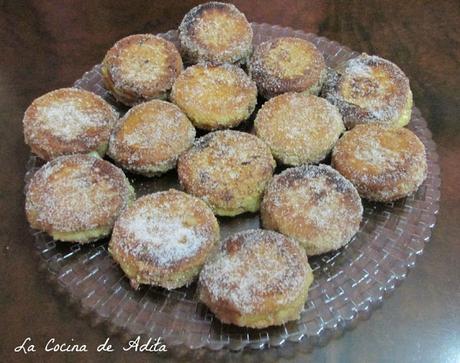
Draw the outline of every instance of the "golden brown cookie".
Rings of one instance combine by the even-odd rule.
[[[61,156],[47,163],[37,171],[26,188],[26,212],[27,218],[32,228],[46,232],[56,240],[85,243],[102,238],[110,234],[115,220],[124,208],[129,205],[135,196],[134,191],[122,170],[108,162],[94,156],[77,154],[68,156]]]
[[[255,134],[269,146],[275,159],[286,165],[294,166],[309,163],[317,163],[323,160],[330,152],[345,128],[340,114],[337,108],[324,99],[316,96],[299,93],[286,93],[275,97],[264,103],[258,113],[254,123]]]
[[[291,168],[275,176],[267,188],[261,206],[261,220],[264,228],[278,231],[296,240],[306,249],[307,255],[316,255],[338,249],[347,244],[359,229],[363,211],[361,200],[353,184],[346,179],[335,170],[326,165],[304,165],[295,168]]]
[[[183,110],[197,128],[211,130],[235,127],[250,116],[254,110],[257,102],[257,86],[242,69],[234,65],[226,64],[217,66],[209,64],[199,64],[187,68],[177,79],[172,89],[171,100]]]
[[[195,129],[184,113],[174,104],[159,100],[153,100],[133,107],[116,124],[110,139],[108,154],[118,164],[123,168],[132,172],[150,176],[158,175],[174,168],[180,154],[188,149],[192,144],[195,138]]]
[[[192,63],[203,62],[211,62],[215,64],[230,63],[245,63],[252,52],[252,45],[253,31],[244,14],[239,11],[234,5],[226,3],[216,2],[210,2],[196,6],[186,14],[179,27],[179,37],[181,44],[181,48],[187,61]]]
[[[113,126],[119,115],[111,105],[95,94],[81,89],[73,88],[63,88],[48,93],[34,100],[25,113],[23,121],[25,143],[29,145],[33,153],[46,161],[62,155],[96,152],[103,157],[107,148],[110,134]]]
[[[336,71],[330,73],[325,83],[322,93],[329,101],[338,107],[343,117],[345,125],[349,130],[358,124],[377,123],[393,127],[403,127],[409,123],[411,116],[413,101],[409,81],[401,69],[391,62],[382,58],[363,54],[346,62],[338,67]]]
[[[404,128],[390,128],[379,125],[357,125],[356,127],[345,133],[336,145],[332,154],[332,164],[337,170],[354,184],[362,197],[374,201],[389,202],[405,197],[415,192],[425,179],[427,174],[427,164],[424,145],[413,132]]]
[[[186,191],[206,201],[217,215],[226,216],[233,216],[246,212],[254,212],[258,210],[264,189],[271,178],[275,167],[275,162],[268,147],[254,135],[237,131],[225,130],[210,133],[196,140],[192,148],[180,156],[178,163],[178,173],[179,179]]]
[[[109,251],[131,281],[131,285],[136,289],[140,283],[161,286],[168,289],[178,288],[187,284],[195,279],[209,255],[213,252],[219,239],[219,225],[210,208],[201,200],[179,191],[171,190],[147,195],[140,198],[124,211],[115,224],[111,240],[109,244]]]
[[[300,38],[288,37],[275,38],[276,39],[264,42],[257,46],[251,58],[249,65],[249,72],[253,80],[256,82],[259,93],[265,98],[270,98],[286,92],[305,92],[311,94],[317,95],[321,88],[327,72],[326,65],[323,56],[312,43]]]
[[[222,244],[221,251],[204,266],[199,278],[199,297],[222,322],[252,328],[262,328],[274,325],[280,325],[288,321],[298,319],[306,301],[309,287],[313,280],[313,275],[304,250],[294,241],[278,233],[259,229],[240,232],[226,239]]]
[[[183,69],[182,59],[174,44],[158,36],[150,34],[136,34],[121,39],[108,51],[102,63],[101,71],[106,87],[117,100],[129,106],[153,99],[166,99],[175,80]]]

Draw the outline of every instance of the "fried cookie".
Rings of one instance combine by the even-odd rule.
[[[358,230],[362,219],[363,209],[361,201],[357,191],[351,182],[346,179],[335,170],[326,165],[305,165],[288,169],[273,178],[266,191],[261,206],[261,220],[264,228],[277,231],[297,240],[306,250],[307,255],[316,255],[338,249],[348,243]]]
[[[178,78],[174,84],[171,94],[171,100],[183,110],[197,128],[211,130],[235,127],[250,116],[254,110],[257,102],[257,86],[241,68],[228,64],[216,66],[208,63],[188,67]]]
[[[166,99],[175,80],[183,69],[182,59],[174,44],[158,36],[150,34],[136,34],[121,39],[108,51],[102,63],[101,72],[106,87],[109,91],[118,101],[130,106],[153,99]]]
[[[269,146],[275,159],[286,165],[294,166],[309,163],[317,163],[324,159],[330,152],[345,128],[340,114],[337,108],[324,99],[316,96],[299,93],[286,93],[275,97],[266,102],[258,112],[254,125],[255,134]]]
[[[122,170],[108,162],[94,156],[77,154],[68,156],[61,156],[49,162],[40,168],[34,175],[26,188],[26,216],[32,228],[46,232],[56,240],[85,243],[102,238],[110,234],[115,220],[124,208],[129,205],[135,196],[134,191]]]
[[[252,78],[256,82],[259,93],[267,99],[286,92],[304,92],[316,95],[319,93],[327,73],[327,69],[323,56],[318,50],[313,43],[300,38],[288,37],[281,37],[261,43],[255,50],[251,58],[249,65],[249,72]]]
[[[350,129],[359,124],[366,124],[377,123],[393,127],[402,127],[408,124],[411,117],[413,98],[408,79],[400,68],[393,63],[377,56],[370,56],[364,53],[360,56],[351,59],[341,65],[327,77],[322,93],[329,101],[338,107],[342,115],[346,128]]]
[[[313,280],[313,275],[304,250],[293,240],[275,232],[258,229],[241,232],[227,238],[222,244],[220,252],[206,263],[199,277],[199,297],[222,322],[245,327],[262,328],[274,325],[280,325],[288,321],[298,319],[306,301],[309,287]]]
[[[171,189],[171,190],[147,195],[140,198],[124,211],[116,222],[109,245],[109,252],[128,277],[133,287],[137,288],[139,284],[146,284],[159,286],[169,289],[177,288],[186,285],[195,279],[209,255],[213,252],[219,239],[219,225],[210,208],[201,200],[182,192]]]
[[[252,45],[253,31],[244,14],[239,11],[234,5],[226,3],[216,2],[209,2],[195,7],[188,12],[183,19],[179,27],[179,37],[184,57],[189,63],[206,62],[211,62],[215,64],[230,63],[245,63],[252,52]]]
[[[158,175],[174,168],[180,154],[188,149],[192,144],[195,138],[195,129],[184,113],[174,104],[159,100],[153,100],[133,107],[116,124],[110,138],[108,154],[121,167],[132,172],[150,176]]]
[[[25,112],[23,123],[25,143],[29,145],[33,153],[48,161],[56,157],[63,155],[82,153],[96,152],[103,157],[107,149],[109,138],[113,125],[119,116],[112,106],[95,94],[81,89],[73,88],[63,88],[48,93],[34,100]]]
[[[196,140],[192,148],[180,156],[178,163],[178,174],[180,182],[187,192],[201,198],[208,203],[216,214],[222,216],[234,216],[246,212],[254,212],[258,210],[264,189],[271,178],[275,167],[275,162],[266,144],[255,136],[250,134],[237,131],[225,130],[210,133]]]
[[[337,170],[354,184],[362,197],[372,201],[390,202],[405,197],[415,192],[425,179],[427,174],[427,163],[424,145],[413,132],[404,128],[391,128],[375,125],[358,125],[350,131],[346,132],[336,145],[332,153],[332,164]]]

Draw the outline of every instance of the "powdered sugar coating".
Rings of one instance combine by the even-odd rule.
[[[341,134],[345,130],[339,110],[327,101],[316,96],[297,93],[286,93],[275,97],[266,102],[259,111],[254,123],[254,129],[257,136],[267,143],[276,159],[287,165],[298,165],[306,163],[316,163],[324,159],[332,149]]]
[[[363,210],[361,200],[356,189],[353,184],[329,166],[325,165],[313,166],[304,165],[299,167],[288,169],[273,178],[266,191],[261,206],[261,218],[264,228],[276,230],[299,241],[305,248],[308,255],[320,254],[337,249],[348,243],[358,230],[362,218]]]
[[[209,63],[204,63],[188,67],[177,79],[172,89],[171,100],[181,108],[187,115],[196,127],[211,130],[234,127],[249,117],[254,110],[257,102],[257,88],[255,84],[242,69],[234,65],[226,64],[216,66]]]
[[[128,234],[132,235],[135,240],[143,241],[129,251],[134,254],[138,254],[144,250],[145,245],[151,246],[152,253],[159,265],[169,266],[177,261],[195,254],[199,249],[205,239],[203,235],[199,234],[185,226],[179,218],[169,218],[162,215],[157,212],[145,208],[138,210],[138,215],[126,222],[125,227]]]
[[[181,156],[178,163],[178,174],[181,183],[188,192],[203,199],[213,208],[214,212],[220,215],[234,215],[249,211],[258,211],[261,196],[274,171],[275,163],[269,149],[264,142],[251,134],[230,130],[223,130],[210,133],[196,140],[192,148]]]
[[[108,153],[112,158],[124,168],[134,172],[149,176],[158,174],[174,168],[180,154],[185,151],[192,145],[196,133],[195,129],[184,113],[174,104],[159,100],[153,100],[133,107],[117,122],[111,135]]]
[[[91,152],[96,151],[103,155],[107,146],[110,133],[115,122],[118,118],[118,114],[114,108],[97,95],[84,90],[73,88],[63,88],[48,93],[34,100],[25,113],[23,120],[25,142],[31,147],[32,151],[43,159],[49,160],[62,155]]]
[[[101,70],[106,87],[119,101],[128,105],[133,105],[156,98],[166,99],[175,80],[183,69],[182,59],[174,44],[158,36],[150,34],[136,34],[124,38],[115,43],[113,47],[108,51],[103,61]]]
[[[184,17],[179,27],[179,37],[186,60],[193,63],[205,61],[211,62],[216,64],[229,63],[245,63],[252,52],[252,45],[253,31],[244,14],[239,11],[234,5],[225,3],[215,2],[210,2],[196,6],[191,9]]]
[[[287,37],[276,38],[276,39],[264,42],[257,46],[251,58],[249,65],[249,72],[251,77],[257,84],[258,90],[261,95],[267,99],[286,92],[306,92],[317,95],[320,90],[326,75],[326,66],[323,56],[313,44],[301,38]]]
[[[169,288],[178,287],[194,278],[208,256],[212,252],[219,237],[219,229],[217,221],[212,212],[201,200],[176,190],[172,190],[150,194],[140,198],[120,216],[115,225],[109,248],[114,258],[118,261],[129,277],[139,283],[151,283]],[[193,276],[187,276],[186,281],[180,281],[178,285],[172,285],[178,281],[170,277],[176,275],[180,279],[189,272],[193,272]]]
[[[412,93],[410,89],[409,81],[401,69],[391,62],[377,56],[371,56],[364,53],[358,57],[350,59],[328,75],[322,92],[329,101],[338,107],[342,114],[347,128],[353,128],[356,124],[371,123],[378,123],[389,126],[405,126],[410,120],[412,104]]]
[[[238,323],[231,320],[233,314],[241,316],[252,314],[268,315],[273,314],[294,302],[307,289],[311,282],[311,269],[304,251],[296,242],[276,232],[264,230],[247,230],[233,235],[223,241],[221,251],[204,266],[199,278],[200,290],[200,297],[218,316],[224,322]]]
[[[377,201],[392,201],[408,195],[417,190],[426,177],[427,164],[424,146],[417,136],[407,129],[403,128],[395,129],[377,125],[358,125],[350,131],[346,132],[337,144],[332,153],[332,165],[355,185],[362,197]]]
[[[61,233],[82,232],[99,228],[110,229],[120,213],[134,197],[134,192],[127,179],[121,170],[108,162],[92,156],[79,154],[59,157],[46,164],[37,171],[28,185],[26,191],[26,214],[31,226],[51,234],[57,232]]]

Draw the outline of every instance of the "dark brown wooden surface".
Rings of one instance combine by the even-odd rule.
[[[93,327],[71,307],[46,283],[46,273],[38,271],[38,263],[23,212],[23,177],[29,152],[23,141],[21,120],[24,110],[34,98],[52,89],[70,85],[93,65],[101,60],[106,50],[119,38],[135,32],[162,32],[177,27],[184,14],[197,1],[0,1],[0,150],[1,162],[0,185],[0,362],[26,361],[73,362],[85,361],[110,362],[165,361],[183,356],[188,359],[258,361],[370,362],[460,362],[460,356],[460,177],[460,76],[460,3],[456,1],[285,1],[239,1],[235,4],[245,13],[250,21],[272,23],[318,33],[348,46],[355,50],[378,54],[397,63],[409,75],[416,103],[429,123],[439,150],[442,173],[442,203],[437,225],[431,241],[406,280],[371,318],[324,347],[308,352],[302,344],[261,352],[245,352],[228,355],[200,351],[192,353],[177,351],[173,354],[133,353],[92,353],[46,354],[42,352],[26,355],[14,353],[13,348],[29,336],[40,346],[52,336],[63,342],[75,342],[88,345],[91,352],[108,335],[102,326]],[[120,350],[120,338],[111,339]]]

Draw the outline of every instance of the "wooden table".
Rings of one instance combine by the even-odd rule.
[[[107,333],[101,326],[91,327],[87,319],[79,316],[46,282],[46,273],[38,271],[38,262],[23,211],[23,178],[29,151],[23,142],[21,118],[25,109],[34,98],[53,89],[70,85],[85,71],[101,60],[106,50],[117,40],[129,34],[141,32],[162,32],[177,27],[186,11],[198,2],[194,1],[171,2],[167,1],[12,1],[0,1],[0,42],[2,51],[0,57],[0,153],[2,160],[0,199],[0,362],[23,361],[80,362],[166,361],[179,355],[206,360],[272,361],[278,358],[286,361],[373,362],[459,362],[460,358],[460,195],[458,189],[460,177],[459,159],[460,151],[459,87],[460,49],[460,6],[458,1],[335,1],[239,1],[235,4],[245,13],[250,21],[272,23],[318,33],[360,51],[377,54],[396,62],[409,76],[417,105],[427,120],[438,145],[442,172],[442,203],[437,226],[423,256],[418,259],[416,268],[394,295],[370,319],[326,346],[308,353],[302,344],[262,352],[246,351],[229,356],[205,351],[161,354],[147,353],[45,353],[41,351],[27,355],[12,352],[28,336],[40,347],[52,336],[61,342],[75,342],[88,345],[90,351],[105,340]],[[121,347],[120,338],[113,337],[113,345]]]

